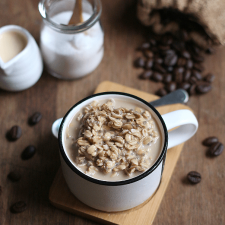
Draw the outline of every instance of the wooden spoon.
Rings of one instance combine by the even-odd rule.
[[[82,0],[76,0],[75,5],[73,11],[72,17],[71,17],[69,22],[68,25],[77,25],[81,23],[83,23],[84,19],[83,21],[82,10]]]

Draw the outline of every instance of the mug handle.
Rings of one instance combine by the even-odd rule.
[[[178,110],[162,115],[162,117],[166,125],[168,132],[168,149],[180,144],[186,141],[192,137],[196,132],[198,128],[198,122],[194,114],[189,110]],[[173,128],[177,128],[175,129],[169,132],[169,130]]]
[[[63,119],[64,118],[59,118],[61,119],[57,119],[52,125],[52,134],[57,138],[58,138],[58,134],[61,123]]]

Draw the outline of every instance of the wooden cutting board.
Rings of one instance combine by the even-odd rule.
[[[100,223],[107,224],[130,225],[148,225],[152,224],[157,212],[171,177],[174,169],[183,147],[183,144],[175,147],[168,150],[166,160],[165,166],[161,183],[157,191],[153,197],[145,202],[141,205],[129,210],[121,212],[110,213],[99,211],[87,206],[78,200],[73,195],[69,190],[66,184],[62,174],[61,167],[56,176],[50,189],[49,198],[51,203],[56,207],[61,209],[75,214],[95,221]],[[95,92],[96,93],[109,91],[113,91],[124,92],[132,94],[142,98],[147,101],[151,101],[155,100],[160,97],[134,89],[111,82],[106,81],[101,83],[100,83]],[[179,104],[174,104],[172,105],[162,106],[157,108],[160,114],[164,114],[173,111],[181,109],[191,109],[185,105]]]

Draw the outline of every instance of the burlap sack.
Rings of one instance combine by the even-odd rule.
[[[149,26],[153,26],[155,33],[164,33],[169,31],[173,32],[180,28],[176,23],[170,23],[163,27],[160,23],[160,19],[158,14],[153,12],[166,8],[174,9],[178,10],[183,13],[189,17],[197,23],[201,25],[214,44],[220,44],[225,45],[225,0],[138,0],[137,13],[138,18],[144,25]],[[205,47],[209,44],[207,40],[199,33],[194,31],[190,34],[192,39],[196,42],[203,47]]]

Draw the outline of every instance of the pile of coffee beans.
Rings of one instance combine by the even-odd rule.
[[[219,141],[217,137],[209,137],[205,139],[202,143],[204,146],[208,146],[209,147],[208,152],[210,156],[218,156],[222,153],[224,149],[224,145],[221,143]]]
[[[22,129],[18,125],[14,125],[6,134],[6,138],[10,141],[15,141],[19,139],[21,137],[22,133]],[[21,157],[23,160],[27,160],[31,158],[35,155],[36,151],[36,148],[32,145],[28,145],[23,151],[21,155]],[[10,211],[13,213],[20,213],[26,210],[27,206],[27,204],[26,203],[22,201],[18,201],[11,206]],[[32,116],[28,118],[28,124],[31,126],[35,125],[41,120],[42,116],[43,115],[39,112],[35,112]],[[16,171],[12,171],[8,174],[7,178],[13,182],[17,182],[21,179],[21,175],[17,172]],[[1,185],[0,188],[0,194],[1,196],[2,189]]]
[[[190,95],[199,94],[203,94],[209,92],[212,88],[212,83],[215,78],[214,74],[208,73],[203,75],[204,67],[204,58],[203,53],[212,54],[214,49],[208,48],[205,52],[193,42],[188,40],[188,31],[182,30],[177,37],[169,33],[162,35],[156,35],[155,33],[151,33],[147,41],[142,44],[137,50],[141,52],[141,56],[137,58],[134,62],[135,67],[143,68],[143,72],[139,76],[140,79],[147,80],[151,80],[155,82],[160,82],[164,83],[164,87],[158,90],[156,94],[160,96],[163,96],[179,88],[181,88],[189,92]]]

